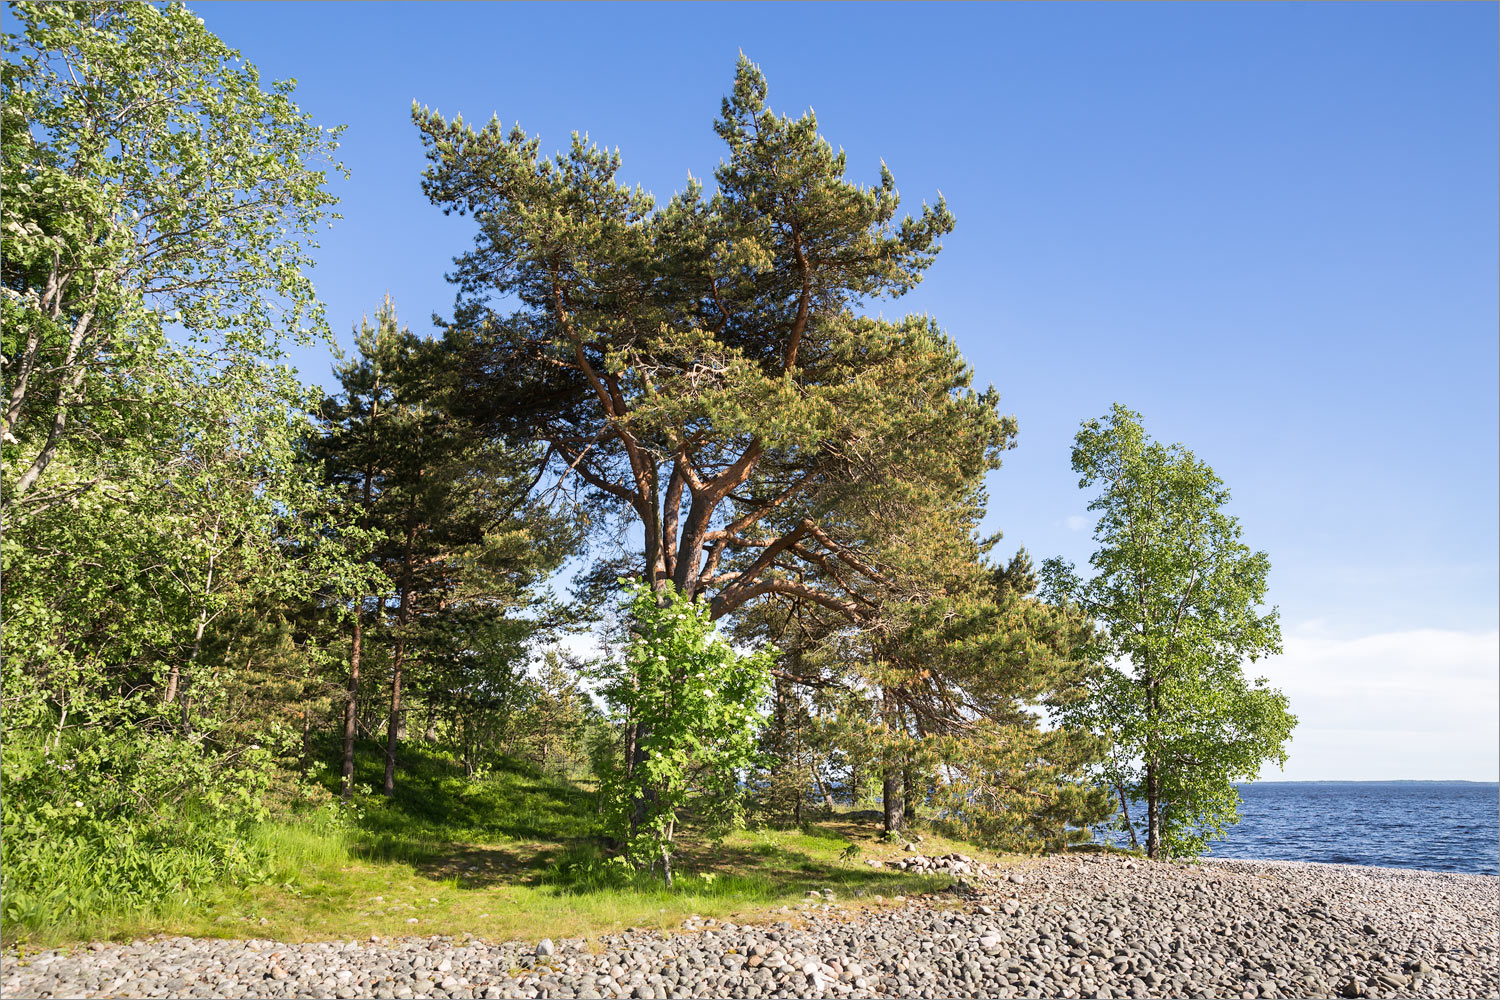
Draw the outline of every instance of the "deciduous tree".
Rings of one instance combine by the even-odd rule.
[[[763,720],[758,710],[769,689],[769,666],[776,652],[767,646],[748,656],[737,653],[715,630],[706,602],[688,600],[671,589],[660,593],[642,582],[628,589],[630,634],[624,662],[601,664],[602,692],[625,723],[623,730],[637,746],[625,747],[604,779],[615,830],[625,839],[633,862],[661,866],[666,884],[672,885],[672,851],[677,824],[690,802],[698,820],[711,830],[732,825],[742,814],[741,772],[755,761],[756,734]]]
[[[293,103],[291,81],[262,86],[258,72],[179,3],[9,3],[18,32],[5,34],[3,69],[3,255],[3,344],[8,388],[0,428],[11,456],[6,463],[7,502],[14,516],[33,506],[97,487],[73,467],[42,496],[33,492],[68,440],[77,438],[75,450],[106,451],[131,442],[130,402],[149,393],[167,328],[209,355],[275,359],[281,338],[327,334],[308,275],[314,234],[331,218],[335,200],[325,184],[340,129],[322,129]]]
[[[1148,855],[1196,854],[1237,820],[1236,781],[1253,779],[1267,760],[1282,763],[1295,718],[1287,710],[1287,698],[1263,679],[1248,682],[1241,663],[1281,652],[1277,610],[1263,610],[1270,559],[1242,543],[1239,521],[1224,510],[1230,494],[1213,470],[1181,445],[1163,445],[1147,437],[1139,415],[1118,404],[1104,418],[1085,422],[1076,439],[1071,462],[1083,488],[1099,489],[1088,509],[1099,512],[1092,577],[1081,581],[1068,563],[1050,559],[1044,568],[1048,593],[1055,604],[1077,606],[1098,623],[1092,654],[1108,667],[1093,679],[1091,696],[1066,708],[1062,717],[1107,736],[1115,746],[1103,769],[1125,808],[1130,799],[1144,800]]]

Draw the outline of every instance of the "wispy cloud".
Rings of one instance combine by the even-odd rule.
[[[1091,519],[1084,515],[1071,515],[1066,518],[1064,523],[1069,530],[1073,532],[1079,532],[1087,530],[1091,525]]]

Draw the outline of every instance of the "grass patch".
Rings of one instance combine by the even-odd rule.
[[[783,906],[802,903],[809,889],[832,889],[844,906],[873,905],[873,897],[940,891],[952,882],[947,876],[910,874],[866,862],[900,857],[902,847],[881,841],[879,821],[867,811],[842,810],[794,829],[754,828],[736,831],[717,844],[686,832],[674,860],[678,877],[672,890],[646,876],[622,874],[599,849],[596,803],[590,790],[513,764],[468,781],[449,760],[412,748],[404,752],[395,796],[362,795],[355,818],[343,825],[294,817],[257,826],[251,837],[273,860],[268,883],[221,890],[211,898],[165,901],[152,913],[98,913],[64,926],[7,930],[6,941],[34,947],[165,934],[222,937],[265,937],[291,941],[468,933],[491,940],[598,936],[628,927],[677,928],[688,915],[748,921]],[[960,851],[990,861],[1004,860],[994,853],[923,830],[921,850],[929,855]],[[381,759],[372,745],[357,779],[374,785]]]

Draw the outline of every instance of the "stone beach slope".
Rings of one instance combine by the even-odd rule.
[[[1495,997],[1500,994],[1500,880],[1487,876],[1283,862],[1210,861],[1188,865],[1132,860],[1115,854],[1041,859],[951,892],[914,899],[810,901],[776,922],[751,925],[694,921],[681,933],[634,931],[583,941],[489,943],[451,938],[305,944],[173,938],[123,945],[101,944],[0,960],[0,993],[7,997],[912,997],[1258,997]]]

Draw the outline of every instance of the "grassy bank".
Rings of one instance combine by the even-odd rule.
[[[204,898],[163,900],[152,913],[97,913],[48,926],[8,925],[5,943],[36,947],[99,939],[128,939],[156,934],[308,940],[470,933],[483,939],[589,937],[629,927],[676,927],[689,915],[742,920],[803,901],[808,890],[831,888],[843,905],[879,905],[873,897],[936,891],[949,885],[949,877],[909,874],[865,863],[899,856],[901,846],[881,842],[878,815],[844,810],[795,828],[752,827],[714,844],[688,831],[677,854],[678,881],[671,891],[646,876],[625,879],[612,872],[597,846],[596,804],[589,790],[514,763],[476,780],[465,780],[450,761],[414,750],[405,754],[395,796],[362,795],[354,815],[343,824],[295,816],[259,825],[250,835],[271,860],[267,883],[225,889]],[[957,851],[995,861],[998,855],[923,830],[923,853]],[[368,751],[360,780],[375,784],[377,755]]]

